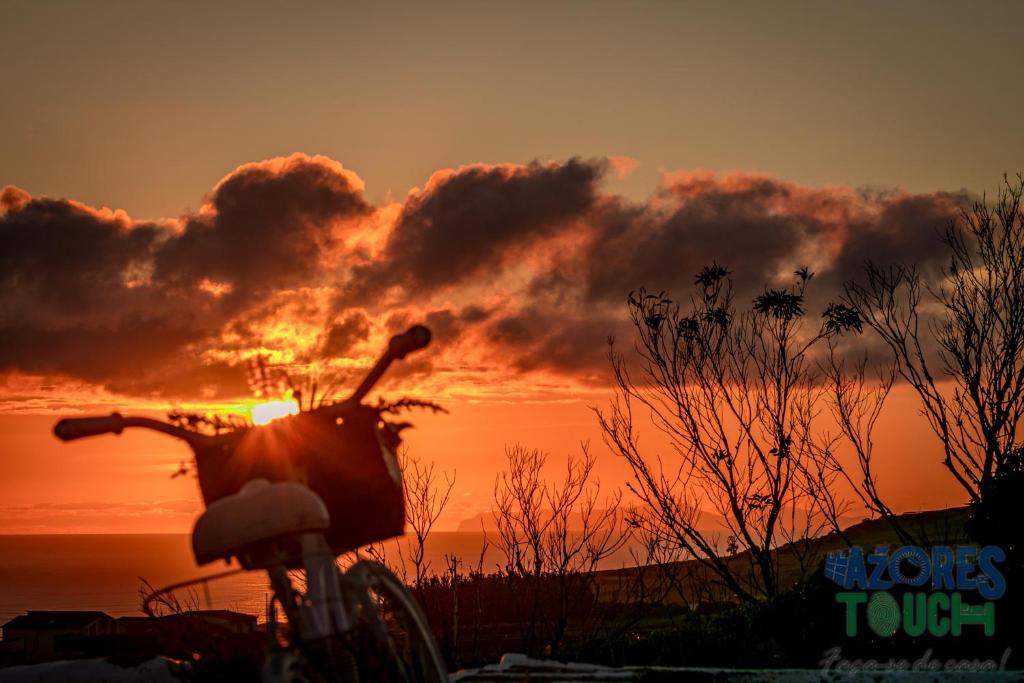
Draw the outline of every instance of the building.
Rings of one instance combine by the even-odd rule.
[[[18,616],[2,625],[4,651],[10,653],[19,653],[28,661],[42,661],[61,657],[74,656],[75,652],[68,645],[86,638],[91,639],[112,635],[115,620],[106,613],[99,611],[52,611],[30,610],[27,614]]]
[[[165,632],[174,628],[185,628],[195,630],[208,630],[210,627],[236,634],[251,634],[257,631],[257,620],[255,616],[227,610],[195,610],[154,617],[142,617],[128,616],[116,618],[112,632],[117,635],[141,635]]]
[[[18,616],[4,624],[0,644],[0,665],[25,662],[38,662],[86,657],[127,656],[152,656],[159,655],[187,658],[197,653],[218,654],[234,652],[263,640],[263,635],[257,631],[257,617],[227,610],[201,610],[181,612],[158,617],[130,616],[114,618],[100,611],[42,611],[30,610],[27,614]]]

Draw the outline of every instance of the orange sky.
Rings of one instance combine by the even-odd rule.
[[[301,151],[324,153],[360,171],[374,200],[401,196],[436,169],[481,161],[525,163],[532,159],[625,155],[643,162],[621,186],[632,198],[646,195],[663,169],[755,169],[810,184],[905,186],[914,191],[988,187],[1020,163],[1024,137],[1017,116],[1023,95],[1010,85],[1021,57],[1017,32],[1024,9],[1014,0],[825,3],[783,2],[523,2],[511,4],[460,1],[436,4],[307,2],[300,7],[252,0],[191,4],[131,2],[53,4],[19,0],[7,2],[0,28],[0,61],[5,64],[5,103],[0,116],[0,183],[15,183],[35,194],[66,196],[148,217],[172,216],[194,203],[225,172],[239,163]]]
[[[169,478],[181,460],[191,456],[186,446],[155,434],[139,432],[62,444],[49,434],[55,415],[0,415],[0,456],[5,476],[0,481],[0,533],[125,532],[188,531],[201,505],[196,481],[190,477]],[[435,461],[441,469],[458,473],[451,504],[438,528],[454,529],[460,521],[490,510],[496,467],[500,465],[505,444],[517,441],[552,451],[551,469],[554,474],[566,454],[579,451],[579,441],[589,439],[598,458],[598,475],[603,486],[620,486],[627,480],[628,470],[602,446],[599,429],[587,402],[508,403],[447,401],[450,415],[416,415],[417,429],[407,433],[407,442],[414,452]],[[961,502],[962,495],[940,465],[938,443],[915,413],[916,399],[905,389],[895,391],[878,428],[878,471],[882,490],[899,510],[929,509]],[[652,430],[645,431],[645,442],[667,454],[667,447]],[[601,396],[595,393],[592,405],[600,405]]]
[[[435,329],[435,346],[394,371],[381,392],[435,398],[450,415],[413,414],[410,448],[458,476],[444,528],[487,509],[504,445],[519,442],[553,452],[555,462],[589,439],[603,485],[622,486],[627,469],[603,447],[592,409],[610,400],[606,338],[630,344],[625,295],[640,285],[684,298],[699,267],[714,259],[734,270],[741,306],[762,286],[779,282],[803,264],[818,272],[809,308],[819,310],[870,257],[917,263],[927,273],[945,258],[934,234],[960,203],[991,188],[1024,160],[1024,129],[1017,120],[1024,95],[1015,83],[1023,4],[994,1],[981,3],[909,2],[813,6],[807,3],[454,3],[436,6],[228,3],[185,7],[155,3],[7,4],[0,27],[0,60],[7,65],[0,140],[0,533],[187,530],[199,506],[194,479],[168,477],[188,454],[184,446],[149,433],[60,444],[49,433],[57,416],[123,410],[156,413],[181,404],[220,409],[248,400],[244,368],[256,356],[311,376],[343,376],[349,387],[391,334],[419,321]],[[962,503],[909,391],[897,387],[878,427],[879,477],[897,510]],[[668,450],[655,433],[644,433],[654,450]]]
[[[629,200],[609,189],[604,176],[623,167],[621,159],[471,166],[439,170],[400,202],[369,203],[358,174],[327,157],[292,156],[241,165],[212,187],[198,210],[154,222],[68,200],[37,197],[11,185],[0,196],[0,239],[7,239],[14,258],[6,261],[3,323],[0,461],[4,474],[0,498],[6,506],[0,532],[186,531],[198,507],[194,481],[168,478],[188,449],[156,435],[128,435],[60,445],[49,433],[56,416],[144,410],[156,415],[177,405],[220,412],[243,409],[254,400],[246,385],[247,368],[256,357],[295,379],[336,377],[351,389],[390,335],[423,321],[436,333],[432,347],[395,366],[379,390],[390,398],[406,394],[440,401],[451,414],[412,416],[418,427],[407,439],[415,454],[457,474],[457,488],[440,527],[453,529],[461,520],[486,511],[505,445],[519,443],[553,452],[552,469],[582,441],[590,441],[599,457],[598,475],[607,488],[624,486],[627,470],[603,447],[592,407],[607,407],[611,377],[606,354],[609,335],[629,350],[633,337],[624,306],[625,293],[639,284],[685,296],[700,265],[717,259],[733,268],[740,308],[762,286],[783,281],[802,263],[818,272],[807,308],[821,310],[861,268],[864,258],[912,259],[927,273],[944,257],[935,232],[965,198],[950,193],[862,192],[839,186],[816,188],[761,174],[665,173],[660,188],[642,203]],[[915,509],[961,503],[961,497],[939,466],[937,448],[905,387],[896,391],[878,431],[878,475],[894,509]],[[662,436],[642,427],[651,454],[672,458]],[[881,359],[885,353],[869,333],[849,342]],[[284,384],[276,384],[261,400],[284,398]]]

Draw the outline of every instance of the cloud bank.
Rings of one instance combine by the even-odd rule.
[[[858,276],[866,260],[915,262],[927,271],[944,259],[937,233],[968,198],[965,194],[814,188],[757,174],[665,173],[662,185],[644,202],[631,201],[602,188],[606,175],[623,172],[622,159],[470,166],[439,171],[401,201],[375,205],[366,199],[360,177],[334,160],[298,154],[240,166],[213,187],[197,211],[169,220],[144,220],[71,200],[32,196],[11,185],[0,194],[0,372],[84,383],[129,396],[212,399],[246,395],[246,362],[257,354],[281,365],[354,368],[376,353],[385,336],[419,320],[432,326],[438,343],[426,354],[401,368],[405,380],[478,386],[512,376],[572,384],[607,383],[605,342],[610,334],[629,339],[624,303],[628,292],[641,286],[687,296],[697,270],[713,260],[729,267],[736,277],[740,305],[767,283],[786,281],[803,264],[816,271],[821,302],[836,295],[842,283]]]

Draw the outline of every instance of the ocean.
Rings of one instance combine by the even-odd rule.
[[[221,562],[200,568],[195,565],[188,534],[141,534],[134,535],[0,535],[0,625],[27,610],[102,610],[113,616],[140,615],[144,581],[155,588],[189,579],[214,574],[232,568]],[[207,592],[201,586],[191,593],[180,591],[175,595],[183,603],[201,608],[230,609],[263,617],[270,592],[262,572],[244,572],[234,576],[209,582]],[[480,532],[434,532],[427,540],[426,557],[433,571],[443,571],[446,555],[460,558],[466,571],[479,563],[485,535]],[[629,550],[625,548],[601,563],[601,568],[615,568],[633,564]],[[484,571],[493,571],[504,559],[492,540],[483,559]],[[389,560],[397,564],[396,540],[385,545]]]

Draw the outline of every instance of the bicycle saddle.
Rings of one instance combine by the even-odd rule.
[[[192,536],[193,551],[197,564],[204,565],[219,559],[230,559],[247,549],[273,540],[307,532],[323,532],[330,526],[330,518],[326,507],[319,496],[301,483],[291,481],[271,483],[264,479],[255,479],[245,484],[237,493],[222,498],[212,503],[196,522]]]

